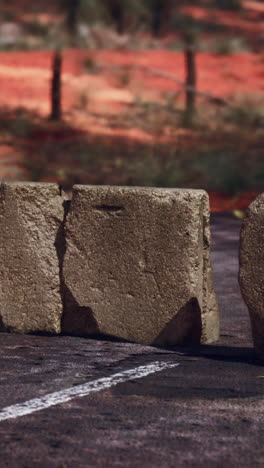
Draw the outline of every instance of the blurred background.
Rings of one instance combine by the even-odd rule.
[[[213,211],[243,209],[264,187],[264,1],[222,0],[70,0],[1,0],[0,13],[0,179],[57,182],[68,192],[74,183],[203,188],[209,191]]]

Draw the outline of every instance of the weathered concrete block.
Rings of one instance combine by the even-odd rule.
[[[19,183],[1,183],[0,189],[0,329],[18,332],[31,332],[35,331],[59,333],[61,329],[61,318],[63,309],[60,291],[60,267],[56,245],[57,240],[61,245],[60,236],[60,230],[64,216],[64,198],[60,194],[59,187],[55,184]]]
[[[262,194],[249,206],[242,226],[240,242],[240,264],[239,279],[242,295],[248,307],[251,321],[253,340],[256,351],[264,360],[264,194]]]
[[[212,282],[209,241],[209,204],[206,192],[197,190],[180,190],[99,186],[75,186],[71,208],[66,223],[66,251],[63,270],[66,306],[63,322],[63,330],[68,333],[79,334],[101,333],[145,344],[170,345],[180,343],[208,343],[217,340],[219,336],[219,317]]]

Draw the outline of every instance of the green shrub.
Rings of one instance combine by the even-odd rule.
[[[177,159],[173,159],[166,162],[161,162],[158,169],[157,173],[154,178],[153,185],[159,187],[171,187],[169,188],[180,186],[185,178],[185,174],[183,169],[180,164],[180,163]]]
[[[166,47],[168,50],[177,51],[175,52],[182,51],[186,48],[184,47],[186,47],[183,41],[177,40],[171,40],[173,41],[169,41],[166,45]]]
[[[177,12],[175,12],[171,17],[171,27],[175,32],[180,33],[184,35],[188,35],[191,39],[193,43],[197,42],[198,35],[200,32],[202,28],[201,27],[200,21],[189,15]]]
[[[236,37],[231,38],[229,37],[220,37],[222,38],[217,38],[214,42],[212,46],[212,49],[214,53],[222,55],[229,55],[249,51],[249,47],[244,38]]]
[[[47,35],[49,31],[49,26],[40,22],[36,20],[33,20],[23,24],[27,33],[32,35],[34,36],[38,36],[42,37]]]
[[[27,138],[32,136],[34,128],[33,115],[28,114],[26,110],[22,108],[18,108],[13,111],[10,111],[6,109],[2,109],[0,113],[0,132],[3,134],[8,134],[18,138]]]
[[[249,188],[249,180],[247,172],[243,171],[241,165],[237,162],[235,153],[231,153],[227,151],[214,152],[209,151],[198,155],[197,153],[193,166],[196,170],[201,180],[203,180],[204,188],[211,190],[217,190],[228,193],[233,193],[234,194]]]
[[[244,99],[232,106],[228,111],[226,118],[229,122],[233,123],[239,126],[255,128],[255,129],[259,128],[263,128],[264,124],[264,102],[258,102],[254,99],[250,98],[244,98]]]
[[[15,137],[22,138],[27,138],[31,136],[32,134],[33,127],[31,121],[25,117],[22,116],[17,118],[17,119],[13,121],[10,127],[10,131]]]

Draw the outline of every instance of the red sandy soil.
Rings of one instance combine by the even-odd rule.
[[[63,53],[64,70],[63,77],[64,86],[63,93],[63,106],[65,112],[72,110],[81,95],[85,94],[90,102],[104,103],[103,112],[114,112],[117,103],[128,107],[139,98],[150,101],[160,101],[166,94],[176,92],[182,87],[172,80],[161,77],[154,76],[150,73],[135,69],[131,72],[129,85],[125,88],[118,82],[122,67],[115,73],[105,70],[96,75],[85,73],[83,62],[87,56],[91,56],[94,64],[102,67],[115,66],[142,66],[152,70],[164,71],[184,81],[184,61],[183,54],[164,50],[137,52],[99,51],[92,54],[87,51],[69,50]],[[0,95],[0,106],[7,106],[11,108],[22,106],[35,110],[46,116],[49,111],[49,96],[52,52],[14,52],[1,54],[0,75],[0,88],[5,91]],[[264,70],[262,57],[257,54],[240,54],[229,56],[220,56],[201,52],[197,57],[198,73],[198,90],[211,93],[216,96],[229,99],[245,95],[262,95],[264,88]]]
[[[86,51],[67,50],[63,55],[63,107],[65,118],[78,128],[90,134],[116,136],[139,141],[152,142],[154,136],[137,128],[123,129],[111,129],[109,122],[111,116],[131,106],[138,99],[150,101],[162,101],[167,93],[177,91],[181,87],[172,80],[154,76],[149,73],[138,70],[131,71],[130,81],[126,88],[120,85],[118,74],[105,70],[96,75],[85,73],[82,61],[89,55]],[[49,96],[52,52],[14,52],[16,53],[1,53],[0,76],[0,87],[3,91],[0,96],[0,106],[6,106],[10,108],[24,107],[36,111],[45,118],[49,112]],[[262,58],[255,54],[241,54],[233,56],[218,56],[211,54],[200,53],[197,58],[199,74],[198,89],[223,98],[253,94],[257,96],[264,92],[264,74]],[[132,66],[136,64],[151,69],[164,71],[184,80],[184,63],[183,54],[162,50],[139,52],[98,51],[92,55],[95,65],[105,67],[110,66]],[[5,142],[0,143],[1,177],[15,179],[26,177],[18,166],[20,154],[7,146]],[[235,199],[211,193],[211,203],[213,211],[231,210],[235,208],[244,208],[256,197],[254,192]],[[88,97],[88,112],[75,109],[82,94]],[[179,129],[174,132],[183,133],[184,129]]]
[[[184,54],[166,50],[130,51],[110,51],[102,50],[94,52],[82,50],[66,50],[63,54],[63,108],[65,120],[88,135],[103,135],[153,143],[156,136],[137,128],[111,128],[110,124],[112,116],[129,109],[139,100],[143,101],[160,102],[169,97],[169,93],[175,93],[181,89],[180,85],[171,79],[155,76],[146,70],[164,71],[184,81]],[[52,52],[17,52],[1,53],[0,74],[0,107],[7,107],[13,109],[20,107],[35,111],[43,117],[47,117],[50,109],[49,101]],[[197,56],[198,73],[198,90],[211,93],[215,96],[233,101],[251,95],[257,100],[263,96],[264,84],[264,68],[262,55],[246,53],[228,56],[200,53]],[[255,20],[264,13],[264,4],[252,1],[245,1],[244,4],[251,16],[244,18],[234,12],[218,11],[215,20],[232,27],[234,31],[242,30],[246,33],[256,35],[263,34],[263,22]],[[26,177],[19,165],[22,155],[4,140],[0,141],[0,177],[8,179],[17,179]],[[256,195],[255,191],[233,199],[217,194],[210,194],[212,210],[217,211],[246,208]],[[201,7],[185,7],[193,16],[204,19],[206,14]],[[94,66],[99,68],[99,73],[93,74],[86,70],[83,63],[88,56]],[[25,12],[30,3],[26,0],[19,0],[18,4]],[[128,76],[128,82],[124,84],[122,77],[124,65]],[[176,128],[174,138],[186,130]],[[80,103],[86,97],[87,109],[81,107]],[[39,20],[47,21],[47,14],[43,13]],[[108,66],[117,67],[115,71],[107,69]],[[134,64],[145,69],[135,69]],[[164,129],[164,136],[166,140],[166,133]]]
[[[235,215],[240,217],[240,213],[236,211],[246,210],[251,202],[253,202],[260,192],[254,191],[249,191],[244,193],[231,197],[230,196],[215,192],[209,192],[210,204],[211,212],[215,213],[216,212],[233,211]]]

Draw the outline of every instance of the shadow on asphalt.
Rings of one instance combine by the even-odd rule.
[[[263,361],[260,361],[253,348],[245,347],[230,346],[216,345],[201,345],[196,348],[190,348],[174,347],[173,351],[184,353],[186,355],[194,357],[203,357],[220,361],[225,362],[238,362],[256,365],[264,365]],[[169,350],[172,351],[171,347]]]
[[[200,345],[191,347],[183,346],[164,347],[160,346],[149,346],[149,354],[155,354],[155,349],[161,351],[157,354],[162,354],[162,351],[169,354],[175,353],[181,355],[192,357],[201,357],[226,362],[238,362],[264,366],[264,362],[258,358],[253,347],[241,347],[237,346],[215,345]],[[137,344],[124,339],[103,335],[95,335],[87,337],[90,341],[99,341],[119,344],[128,344],[132,346]],[[63,336],[69,336],[68,334]]]

